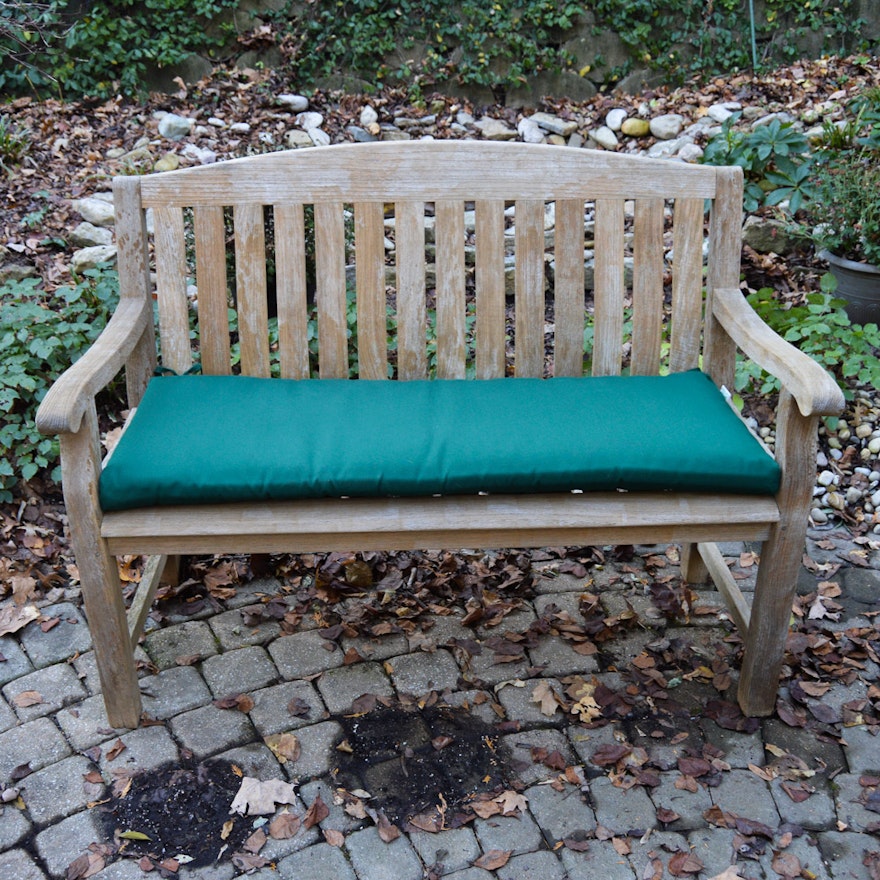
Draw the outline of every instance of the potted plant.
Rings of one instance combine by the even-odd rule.
[[[822,144],[815,154],[809,198],[804,206],[810,228],[810,236],[819,247],[818,256],[828,261],[831,273],[837,281],[836,294],[848,302],[847,312],[854,323],[880,323],[880,89],[875,89],[856,100],[854,117],[842,126],[826,126]]]

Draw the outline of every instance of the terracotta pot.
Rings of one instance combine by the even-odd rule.
[[[839,257],[823,249],[817,255],[828,262],[832,273],[839,283],[834,295],[847,301],[846,311],[853,323],[864,324],[873,322],[880,325],[880,267],[867,263],[854,261]]]

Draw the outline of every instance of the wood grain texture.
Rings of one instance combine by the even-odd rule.
[[[163,366],[179,374],[185,373],[192,365],[192,355],[189,336],[189,311],[186,286],[187,274],[185,255],[185,236],[183,212],[180,208],[163,206],[155,209],[155,235],[154,239],[157,297],[159,309],[159,326]]]
[[[729,615],[737,627],[741,636],[746,639],[749,628],[751,613],[749,606],[716,544],[708,541],[697,545],[698,552],[718,591],[724,599],[727,606]]]
[[[621,370],[624,294],[624,199],[598,199],[596,203],[595,239],[594,344],[592,373],[596,376],[620,375]]]
[[[656,375],[660,368],[663,319],[664,233],[664,203],[662,199],[639,199],[635,205],[634,229],[633,328],[631,368],[632,375]]]
[[[310,376],[308,341],[308,292],[306,263],[304,207],[300,204],[274,204],[273,211],[275,232],[276,292],[281,378],[306,379]]]
[[[264,211],[262,205],[237,204],[234,211],[235,256],[238,323],[242,375],[267,378],[270,374],[265,229]]]
[[[398,377],[404,380],[422,379],[427,378],[425,256],[424,205],[416,202],[400,202],[395,205],[396,226],[397,286],[397,303]]]
[[[196,278],[198,293],[199,348],[202,372],[213,375],[228,375],[231,371],[228,308],[228,288],[226,272],[226,245],[223,208],[218,206],[194,208],[193,228],[195,240]]]
[[[335,145],[325,149],[291,150],[142,178],[145,207],[162,205],[227,204],[233,191],[236,201],[261,203],[383,200],[387,202],[491,199],[539,199],[547,201],[569,198],[714,198],[716,189],[716,168],[598,151],[562,150],[550,145],[502,144],[484,141],[441,141]]]
[[[696,369],[699,365],[703,318],[703,201],[695,199],[678,199],[675,204],[673,248],[674,252],[673,269],[670,372],[676,372]]]
[[[319,372],[321,378],[347,378],[349,369],[346,312],[345,237],[343,203],[334,201],[314,204],[316,279],[316,301],[318,312]]]
[[[584,230],[585,205],[583,200],[566,199],[556,202],[556,218],[554,256],[555,265],[554,288],[554,376],[582,376],[584,369],[585,281],[584,245],[585,241]]]
[[[544,325],[545,321],[544,304],[544,202],[539,200],[518,200],[515,206],[515,370],[516,376],[540,378],[544,373]]]
[[[505,299],[504,258],[504,202],[500,200],[480,200],[475,205],[476,267],[476,377],[480,379],[504,377],[505,372]]]
[[[466,375],[467,358],[466,337],[466,299],[464,202],[444,200],[435,204],[436,296],[437,377],[441,379],[463,379]]]
[[[357,301],[358,357],[359,377],[365,379],[384,379],[388,377],[385,277],[384,219],[382,202],[359,202],[354,205],[355,253]]]

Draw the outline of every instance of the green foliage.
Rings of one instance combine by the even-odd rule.
[[[54,467],[58,456],[57,440],[39,435],[34,422],[36,409],[54,379],[86,350],[103,328],[118,299],[118,279],[115,271],[106,266],[85,272],[83,278],[72,287],[60,287],[51,295],[40,289],[35,278],[0,285],[0,348],[4,352],[0,375],[0,501],[12,501],[12,492],[19,480],[28,481],[41,469]],[[57,468],[52,477],[58,479]]]
[[[808,294],[803,304],[787,307],[775,299],[771,288],[763,288],[750,294],[747,299],[758,314],[773,330],[817,361],[834,375],[846,395],[852,397],[852,384],[880,387],[880,332],[876,324],[861,325],[852,324],[845,310],[845,302],[826,292]],[[779,381],[765,373],[753,361],[741,360],[737,364],[736,389],[758,388],[763,395],[779,391]]]
[[[792,124],[774,120],[751,131],[744,131],[734,127],[740,114],[734,114],[722,124],[722,130],[709,141],[704,152],[703,163],[711,165],[739,165],[744,170],[744,208],[751,213],[763,205],[777,205],[787,198],[791,212],[797,211],[805,198],[811,195],[811,171],[812,161],[805,136],[793,128]]]
[[[0,168],[5,168],[11,165],[20,163],[30,148],[31,142],[30,132],[22,126],[14,126],[7,116],[0,116]]]
[[[292,3],[274,17],[287,32],[286,45],[291,46],[290,61],[296,75],[306,83],[344,70],[379,84],[390,78],[420,85],[421,80],[453,80],[497,88],[511,86],[539,70],[561,70],[569,60],[558,44],[562,34],[573,26],[582,14],[582,5],[568,0],[527,0],[523,2],[466,0],[454,5],[442,0],[399,0],[394,4],[384,0],[306,0],[305,5]],[[389,63],[390,56],[400,60]]]

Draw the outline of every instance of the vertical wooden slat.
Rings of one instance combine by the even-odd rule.
[[[178,373],[184,373],[193,365],[189,338],[188,305],[186,289],[185,233],[182,208],[163,206],[155,209],[155,252],[162,365]]]
[[[663,250],[664,204],[662,199],[638,199],[635,206],[634,235],[633,322],[631,369],[632,375],[657,375],[660,367],[663,314]]]
[[[709,242],[709,264],[707,276],[706,314],[704,332],[704,351],[703,370],[711,376],[716,385],[733,388],[736,359],[736,346],[713,314],[712,299],[714,289],[738,288],[741,257],[741,246],[743,173],[741,167],[716,168],[716,196],[711,208]]]
[[[596,199],[594,315],[595,319],[593,375],[619,375],[621,371],[624,283],[624,199]]]
[[[699,366],[702,321],[703,287],[702,267],[703,217],[703,199],[677,199],[675,206],[673,246],[674,251],[673,270],[670,371],[674,372],[692,369]]]
[[[424,207],[421,202],[402,202],[395,205],[396,229],[398,345],[398,377],[405,380],[426,378],[427,372]]]
[[[345,247],[343,202],[327,202],[314,204],[316,267],[316,300],[318,316],[319,370],[321,378],[348,378],[348,358],[346,312]]]
[[[276,287],[280,360],[280,373],[283,378],[304,379],[309,377],[307,280],[306,271],[304,210],[302,204],[280,204],[273,207],[275,231]]]
[[[355,203],[354,210],[356,265],[358,362],[360,379],[387,379],[387,338],[386,315],[383,209],[382,202]]]
[[[443,379],[463,379],[466,375],[466,322],[464,245],[465,241],[464,204],[458,201],[438,201],[435,206],[437,360],[437,377]]]
[[[515,227],[515,370],[517,376],[539,378],[543,375],[544,347],[544,202],[539,200],[520,200],[516,202]]]
[[[241,360],[241,371],[245,376],[270,377],[264,217],[262,204],[245,204],[234,206],[234,223],[237,305]]]
[[[204,206],[194,208],[194,225],[197,287],[198,291],[199,346],[202,371],[207,374],[226,375],[231,372],[227,288],[225,235],[223,209],[219,206]]]
[[[505,373],[505,290],[504,267],[504,201],[494,199],[477,201],[475,206],[476,240],[476,296],[477,306],[476,329],[476,377],[480,379],[503,377]]]
[[[584,348],[585,295],[584,286],[584,202],[580,200],[561,200],[556,202],[556,217],[554,255],[555,264],[554,287],[554,376],[581,376],[583,372]]]
[[[152,316],[152,292],[150,276],[145,212],[141,206],[140,181],[133,177],[116,177],[113,182],[113,187],[116,221],[116,241],[118,252],[117,260],[120,292],[120,299],[134,299],[149,305],[150,318],[141,337],[126,361],[125,374],[128,407],[137,407],[153,374],[157,362],[155,328]]]

